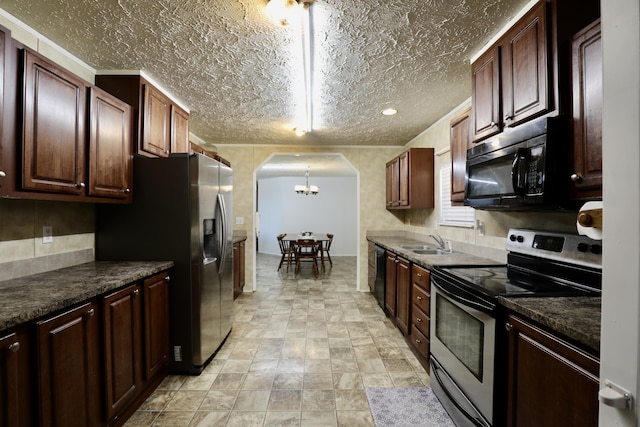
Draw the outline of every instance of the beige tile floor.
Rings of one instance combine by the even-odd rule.
[[[232,332],[213,360],[199,376],[170,375],[127,422],[125,426],[224,426],[229,427],[274,426],[329,427],[334,426],[357,427],[374,426],[364,387],[405,387],[429,385],[429,377],[407,346],[401,334],[384,315],[371,294],[356,291],[356,257],[333,257],[333,266],[315,280],[310,267],[304,267],[296,279],[293,272],[276,271],[279,256],[257,255],[257,292],[242,294],[234,303],[234,319]]]

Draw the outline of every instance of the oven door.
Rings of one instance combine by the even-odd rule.
[[[440,400],[448,400],[469,420],[468,425],[484,426],[492,424],[493,416],[494,374],[494,359],[496,328],[495,318],[492,314],[477,308],[473,308],[474,303],[465,291],[455,292],[441,279],[432,281],[432,291],[431,306],[432,320],[430,329],[431,343],[431,355],[436,363],[432,363],[432,374],[437,383],[432,385]]]

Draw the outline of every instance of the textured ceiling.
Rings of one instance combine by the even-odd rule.
[[[291,130],[304,107],[297,99],[302,74],[301,59],[294,54],[300,50],[299,27],[275,27],[264,14],[265,0],[0,0],[0,7],[64,48],[97,70],[141,70],[191,110],[190,131],[208,144],[370,145],[403,145],[470,96],[469,59],[526,4],[529,0],[318,0],[312,6],[314,25],[314,131],[298,138]],[[396,108],[399,114],[389,117],[381,115],[379,111],[389,106]]]

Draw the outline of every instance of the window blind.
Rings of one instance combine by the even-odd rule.
[[[475,221],[475,213],[474,209],[466,206],[451,206],[451,164],[440,168],[440,222],[442,225],[462,227],[474,227]]]

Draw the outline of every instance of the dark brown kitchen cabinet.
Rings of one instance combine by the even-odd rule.
[[[368,284],[370,292],[374,294],[376,275],[376,258],[375,243],[372,242],[368,242]]]
[[[515,315],[509,315],[506,326],[508,331],[508,355],[507,426],[530,427],[538,426],[579,427],[598,426],[599,359],[542,328]]]
[[[99,377],[100,367],[100,343],[98,305],[92,302],[88,302],[77,307],[36,323],[38,381],[40,422],[40,426],[87,426],[100,425],[100,405],[102,400]]]
[[[172,104],[171,109],[171,153],[184,153],[188,152],[189,142],[189,114],[178,106]]]
[[[27,427],[35,424],[32,389],[32,365],[30,357],[30,344],[31,338],[26,328],[20,327],[13,331],[6,331],[0,334],[0,427]]]
[[[6,55],[11,40],[10,31],[0,25],[0,129],[4,129],[5,91],[5,77]],[[5,179],[8,172],[9,174],[9,163],[5,161],[7,155],[3,155],[3,144],[0,142],[0,195],[4,195],[6,192],[6,188]],[[0,131],[0,138],[2,135]]]
[[[464,201],[467,149],[471,146],[469,126],[471,110],[468,109],[452,120],[450,125],[451,129],[450,134],[451,168],[451,205],[462,205]]]
[[[85,81],[28,49],[24,49],[23,62],[24,97],[23,101],[22,170],[22,189],[30,190],[62,193],[76,195],[84,194],[86,185],[85,154],[86,139],[85,130]]]
[[[473,135],[473,140],[478,141],[496,134],[502,130],[500,74],[500,50],[499,46],[494,46],[473,62],[471,66],[472,100],[471,131]]]
[[[410,301],[411,275],[410,270],[411,266],[410,262],[398,256],[398,260],[396,276],[396,325],[405,336],[409,334],[410,306]]]
[[[396,283],[397,261],[397,256],[395,253],[387,251],[386,253],[385,274],[385,311],[394,323],[395,322],[396,312]]]
[[[409,261],[388,250],[386,254],[385,301],[385,307],[387,312],[391,319],[401,331],[404,335],[408,335],[410,288],[410,269],[411,265]]]
[[[597,199],[602,198],[602,51],[600,21],[599,19],[575,35],[572,41],[572,94],[573,108],[572,112],[573,130],[573,168],[570,175],[571,185],[571,196],[574,200]]]
[[[233,280],[234,286],[233,299],[235,299],[242,294],[245,284],[245,241],[242,241],[234,243],[233,248]]]
[[[143,283],[144,303],[144,342],[145,364],[145,380],[149,381],[156,377],[161,373],[166,372],[166,368],[169,362],[170,353],[169,330],[170,275],[166,271],[145,279]]]
[[[433,148],[411,148],[386,164],[386,203],[387,209],[401,209],[434,208],[434,189]]]
[[[125,102],[133,106],[137,112],[134,122],[134,145],[138,154],[153,157],[166,157],[172,152],[189,152],[188,134],[189,114],[175,103],[164,93],[141,75],[96,75],[96,85]]]
[[[104,372],[105,402],[107,419],[111,419],[122,410],[139,391],[142,383],[142,331],[141,327],[142,313],[142,298],[140,285],[135,284],[103,297],[104,335]]]
[[[96,87],[91,87],[89,91],[89,106],[90,126],[89,149],[89,195],[93,196],[131,199],[133,146],[132,131],[132,110],[129,105],[115,97]]]
[[[410,322],[411,334],[409,340],[421,364],[429,371],[430,338],[430,272],[426,269],[417,265],[413,264],[411,268],[411,318]]]
[[[521,19],[501,38],[500,45],[502,80],[502,111],[504,120],[503,127],[511,127],[531,118],[545,113],[551,110],[553,106],[550,94],[550,78],[548,32],[547,3],[542,1],[532,9]]]

